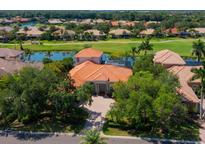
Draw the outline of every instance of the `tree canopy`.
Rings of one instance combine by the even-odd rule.
[[[134,75],[130,77],[127,83],[123,82],[119,82],[113,85],[114,93],[113,95],[116,100],[116,102],[110,111],[109,115],[113,121],[119,123],[123,123],[131,127],[136,129],[143,130],[157,131],[158,130],[167,131],[169,127],[181,123],[185,118],[187,113],[187,109],[181,102],[179,97],[176,92],[176,88],[178,85],[177,79],[165,70],[165,69],[158,65],[154,65],[151,59],[153,56],[149,55],[139,60],[136,60],[134,67]]]

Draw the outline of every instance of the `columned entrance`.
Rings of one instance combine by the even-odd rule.
[[[106,95],[110,93],[110,83],[109,82],[101,81],[97,81],[99,82],[94,82],[95,91],[97,95]]]

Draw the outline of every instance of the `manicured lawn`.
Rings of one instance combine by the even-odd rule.
[[[72,50],[78,51],[84,48],[85,44],[89,44],[94,48],[101,50],[114,56],[119,56],[125,53],[125,51],[129,51],[132,47],[138,45],[141,41],[142,39],[110,39],[112,40],[100,41],[90,41],[92,42],[84,41],[43,41],[43,45],[39,45],[31,44],[28,42],[24,42],[27,43],[23,45],[25,49],[26,48],[30,49],[33,51],[74,51]],[[154,50],[151,52],[154,53],[163,49],[169,49],[178,53],[182,56],[191,56],[192,46],[192,42],[196,40],[194,39],[188,39],[174,38],[158,39],[154,38],[156,39],[152,39],[151,43],[153,44]],[[19,44],[0,44],[1,49],[2,48],[14,48],[18,49],[19,48]]]
[[[104,125],[103,130],[104,134],[114,136],[128,136],[147,137],[151,137],[171,139],[182,140],[199,141],[199,128],[198,124],[189,121],[187,124],[173,127],[171,129],[170,128],[168,133],[165,133],[163,134],[159,132],[152,133],[149,131],[145,131],[135,130],[128,127],[124,125],[120,125],[112,122],[108,122]]]

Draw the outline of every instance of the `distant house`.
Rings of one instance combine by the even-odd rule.
[[[160,64],[166,67],[167,68],[171,67],[172,66],[179,66],[183,65],[182,66],[186,64],[184,60],[181,57],[181,56],[174,52],[167,49],[163,50],[162,50],[156,53],[153,60],[154,62],[155,63]]]
[[[16,22],[26,23],[24,22],[28,22],[32,19],[28,18],[23,18],[19,16],[17,16],[11,19]]]
[[[197,35],[202,35],[200,36],[205,35],[205,28],[201,28],[203,27],[199,28],[195,28],[193,29]]]
[[[14,30],[15,29],[9,26],[2,26],[4,27],[0,27],[0,31],[10,32]]]
[[[80,51],[74,56],[75,60],[75,63],[78,64],[82,63],[89,60],[90,61],[94,62],[95,63],[100,64],[102,61],[103,52],[99,50],[91,48],[87,48],[85,49],[84,49]]]
[[[143,30],[139,33],[141,37],[142,36],[150,36],[154,34],[155,30],[150,28],[150,29]]]
[[[112,92],[112,84],[119,81],[127,81],[128,79],[132,74],[132,70],[127,68],[118,66],[103,64],[97,64],[90,61],[86,61],[76,66],[69,72],[69,74],[74,81],[75,86],[78,87],[79,87],[87,82],[92,83],[94,86],[94,91],[97,95],[100,94],[108,94]]]
[[[84,19],[82,20],[81,20],[80,24],[85,24],[89,25],[94,24],[92,19]]]
[[[25,31],[24,29],[21,29],[16,33],[20,34],[24,34],[29,37],[33,37],[36,38],[41,36],[44,32],[45,31],[41,31],[36,27],[28,27],[28,30]]]
[[[23,51],[16,50],[12,49],[4,48],[0,48],[0,58],[7,59],[18,59],[23,55]]]
[[[50,24],[59,24],[64,23],[59,19],[49,19],[48,22]]]
[[[129,38],[131,36],[131,32],[129,30],[125,29],[118,29],[120,28],[112,30],[108,33],[113,37],[111,38]]]
[[[98,40],[103,38],[107,35],[105,33],[100,31],[96,29],[92,29],[84,31],[84,35],[86,33],[90,34],[95,38],[93,39]]]
[[[113,27],[118,27],[119,26],[119,22],[117,21],[110,21],[110,25]]]
[[[175,36],[180,34],[179,30],[175,27],[174,28],[166,29],[165,31],[168,35]]]
[[[74,39],[76,34],[75,31],[71,30],[67,30],[64,28],[60,28],[60,29],[54,32],[53,31],[53,36],[61,38],[65,37],[66,40],[66,38],[69,39],[73,40]]]

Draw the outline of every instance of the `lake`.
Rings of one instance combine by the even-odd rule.
[[[27,61],[35,62],[39,62],[43,61],[44,58],[50,58],[50,59],[55,61],[58,60],[64,60],[62,59],[70,57],[73,58],[73,57],[75,53],[76,52],[61,52],[57,51],[49,52],[43,52],[39,51],[37,52],[33,52],[30,57],[30,59],[27,58],[29,58],[28,56],[24,56],[24,60]]]

